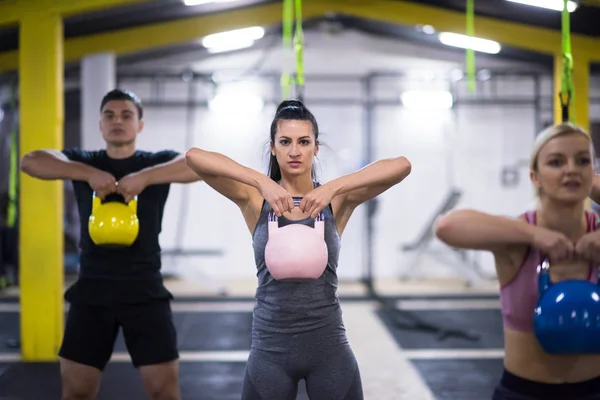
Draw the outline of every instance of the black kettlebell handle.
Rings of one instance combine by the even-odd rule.
[[[110,193],[103,198],[105,199],[101,199],[101,202],[102,204],[112,202],[120,202],[125,204],[125,199],[123,195],[116,193]]]
[[[126,205],[128,204],[125,200],[124,196],[118,193],[113,193],[112,193],[107,194],[104,199],[100,199],[101,204],[116,202],[121,203]],[[136,195],[133,199],[133,200],[137,200],[137,196]],[[94,196],[95,198],[96,194],[94,191]]]
[[[270,211],[268,215],[268,221],[271,222],[278,221],[278,218],[274,211]],[[321,221],[325,221],[324,215],[322,210],[315,219],[314,217],[315,222]],[[303,197],[292,197],[295,206],[298,207],[300,204]]]

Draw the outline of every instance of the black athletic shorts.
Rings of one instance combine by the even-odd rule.
[[[122,328],[126,346],[135,367],[158,364],[176,360],[179,356],[177,348],[177,337],[172,318],[171,306],[169,300],[155,300],[150,302],[138,304],[113,306],[93,306],[82,304],[71,304],[67,319],[62,345],[59,353],[60,357],[82,364],[97,368],[102,371],[111,358],[119,329]]]

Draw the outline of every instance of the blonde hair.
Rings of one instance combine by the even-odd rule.
[[[534,142],[530,158],[530,170],[537,171],[537,164],[539,153],[545,144],[546,144],[553,139],[560,136],[574,133],[583,135],[588,139],[592,147],[591,149],[592,157],[594,157],[593,151],[592,140],[589,134],[581,127],[571,123],[563,123],[551,126],[542,131],[536,138]],[[595,160],[591,161],[595,164]]]

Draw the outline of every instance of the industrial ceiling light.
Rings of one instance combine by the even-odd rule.
[[[209,35],[203,38],[201,42],[203,46],[207,49],[209,53],[215,53],[234,50],[251,47],[255,41],[264,37],[265,31],[263,27],[257,26],[255,27],[243,28]]]
[[[564,5],[564,0],[505,0],[507,1],[526,5],[531,6],[543,8],[558,11],[563,11]],[[567,6],[567,11],[572,12],[576,10],[578,6],[577,2],[573,1],[568,1]]]
[[[254,44],[254,40],[240,40],[240,41],[228,43],[217,45],[211,47],[207,47],[208,53],[213,54],[232,51],[239,50],[252,47]]]
[[[417,25],[416,28],[419,31],[428,35],[431,35],[435,33],[436,31],[434,27],[430,25]]]
[[[492,54],[496,54],[500,52],[501,48],[500,44],[497,42],[485,39],[459,34],[447,32],[441,32],[438,37],[441,43],[450,46],[474,50],[475,51]]]
[[[237,1],[239,0],[183,0],[183,3],[187,6],[194,6],[212,3],[224,3],[228,2]]]

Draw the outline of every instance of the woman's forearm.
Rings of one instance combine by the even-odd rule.
[[[47,180],[62,180],[87,181],[94,168],[88,165],[78,162],[69,160],[65,155],[58,151],[54,150],[37,150],[26,154],[21,161],[20,168],[26,174],[38,179]]]
[[[206,176],[216,176],[231,179],[248,185],[258,189],[263,181],[269,178],[265,175],[257,171],[242,165],[222,154],[215,152],[211,152],[196,148],[192,148],[186,152],[185,156],[188,167],[201,177]]]
[[[410,174],[412,166],[406,157],[398,157],[396,158],[380,160],[369,165],[355,172],[336,179],[328,183],[330,185],[334,187],[336,195],[342,194],[360,189],[385,185],[389,187],[400,182]]]
[[[501,246],[522,244],[527,245],[532,243],[536,227],[524,221],[489,214],[473,210],[455,210],[439,218],[435,225],[435,234],[442,241],[451,247],[481,250],[492,250]]]

